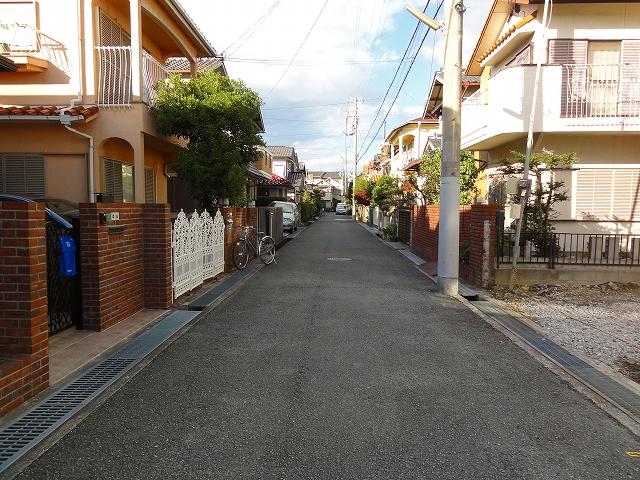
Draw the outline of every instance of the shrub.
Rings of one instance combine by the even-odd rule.
[[[397,229],[397,224],[393,223],[383,228],[383,230],[386,238],[390,241],[395,242],[398,240]]]

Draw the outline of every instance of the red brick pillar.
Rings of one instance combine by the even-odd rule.
[[[46,227],[44,205],[39,203],[0,202],[0,358],[0,416],[46,388],[49,380],[48,345]]]
[[[496,256],[496,213],[503,208],[499,205],[490,204],[488,205],[473,205],[471,209],[470,247],[470,256],[469,260],[470,272],[470,276],[469,280],[478,285],[485,287],[492,286],[495,282]],[[489,226],[488,251],[484,246],[485,235],[484,228],[485,220]]]
[[[168,204],[143,204],[143,237],[144,259],[144,308],[167,309],[172,306],[171,236],[171,216]]]

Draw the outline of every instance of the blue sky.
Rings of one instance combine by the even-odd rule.
[[[227,70],[232,77],[239,78],[259,93],[264,102],[263,111],[266,126],[265,141],[271,145],[293,145],[309,170],[338,170],[342,168],[345,146],[345,127],[346,103],[349,97],[358,96],[364,99],[360,112],[359,144],[367,146],[374,139],[366,154],[361,150],[361,164],[367,161],[378,151],[383,138],[383,130],[373,137],[398,88],[394,87],[370,133],[366,135],[418,22],[404,10],[405,0],[234,0],[181,0],[182,4],[219,53],[225,52]],[[420,116],[433,74],[442,64],[444,41],[442,34],[430,32],[386,122],[387,131],[406,121]],[[492,0],[467,0],[466,5],[463,61],[465,65],[486,17]],[[348,159],[353,163],[354,147],[352,137],[347,137]],[[432,0],[427,11],[433,16],[440,1]],[[427,2],[413,1],[413,6],[422,10]],[[317,17],[317,23],[304,43],[304,39]],[[302,44],[294,62],[287,70],[288,64]]]

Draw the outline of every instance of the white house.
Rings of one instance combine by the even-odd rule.
[[[559,153],[576,152],[578,160],[573,168],[556,173],[556,180],[563,180],[571,198],[557,207],[556,231],[568,233],[640,233],[640,158],[638,154],[640,143],[640,2],[631,2],[554,0],[546,33],[542,24],[544,0],[495,0],[465,73],[481,76],[480,89],[462,103],[462,147],[480,152],[481,157],[487,161],[487,190],[503,181],[496,167],[501,160],[511,158],[510,151],[525,151],[537,60],[543,63],[534,124],[534,151],[546,149]],[[504,202],[507,192],[498,191],[498,197]]]

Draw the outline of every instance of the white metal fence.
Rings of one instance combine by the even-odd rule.
[[[130,106],[132,98],[132,86],[131,47],[127,46],[100,46],[96,48],[98,56],[98,91],[97,102],[99,106]]]
[[[174,223],[172,233],[173,292],[175,298],[201,285],[205,280],[213,277],[224,271],[224,220],[219,210],[213,218],[206,210],[200,215],[195,211],[190,218],[181,210]]]
[[[157,97],[157,86],[160,81],[163,81],[169,78],[170,73],[166,67],[145,51],[143,51],[143,76],[144,84],[143,101],[150,106],[155,104]]]

